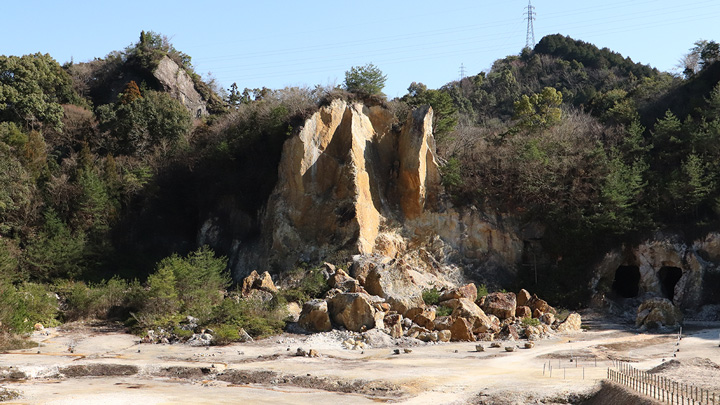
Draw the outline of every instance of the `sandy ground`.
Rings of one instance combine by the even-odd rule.
[[[5,403],[16,404],[142,404],[212,403],[303,404],[329,403],[356,404],[384,402],[422,404],[471,403],[569,403],[572,394],[595,391],[614,360],[631,361],[637,369],[654,369],[666,376],[712,389],[720,387],[720,369],[714,369],[711,362],[720,363],[720,324],[701,324],[689,329],[678,347],[675,333],[640,334],[625,326],[594,323],[589,330],[536,342],[535,348],[507,352],[502,348],[488,348],[483,352],[475,352],[475,343],[452,343],[410,346],[368,347],[363,350],[348,350],[341,346],[342,334],[333,333],[308,336],[287,334],[257,342],[219,347],[193,347],[185,345],[140,345],[137,336],[95,327],[78,327],[67,330],[50,329],[32,336],[41,346],[37,348],[0,354],[0,375],[6,375],[0,386],[21,392],[22,397]],[[297,347],[317,350],[321,356],[315,358],[294,356]],[[26,377],[11,381],[8,376],[20,377]],[[402,354],[393,354],[396,347]]]

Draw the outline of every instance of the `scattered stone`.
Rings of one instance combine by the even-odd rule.
[[[310,349],[308,352],[308,356],[311,357],[316,358],[314,357],[319,357],[319,353],[314,349]]]
[[[476,352],[484,352],[485,350],[485,346],[483,344],[479,344],[475,345]]]
[[[516,346],[506,346],[505,349],[506,352],[514,352],[516,350]]]
[[[534,342],[530,341],[531,342],[526,342],[524,345],[524,346],[526,349],[530,349],[534,348],[535,344]]]
[[[295,356],[302,357],[306,356],[307,354],[307,353],[304,349],[300,348],[297,348],[295,355]]]
[[[400,353],[400,349],[394,349],[393,352],[395,355],[399,355]]]
[[[406,348],[403,349],[404,352],[410,354],[408,353],[412,353],[412,349]]]
[[[492,342],[490,345],[491,348],[499,348],[501,347],[501,343],[499,342]]]
[[[34,326],[34,330],[37,331],[41,331],[45,329],[43,325],[40,323],[36,323]]]

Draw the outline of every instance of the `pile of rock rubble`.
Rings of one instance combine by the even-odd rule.
[[[580,314],[572,313],[562,322],[556,320],[557,311],[544,300],[522,289],[518,294],[510,292],[495,292],[482,297],[477,297],[477,287],[472,283],[459,287],[442,289],[438,305],[426,305],[416,290],[409,288],[406,295],[398,294],[398,284],[404,283],[393,274],[373,267],[362,277],[354,278],[342,270],[326,265],[332,272],[328,278],[332,288],[323,299],[314,299],[304,304],[297,324],[309,332],[325,332],[337,327],[360,333],[375,328],[385,332],[394,338],[409,337],[427,342],[515,340],[523,338],[534,340],[546,337],[555,332],[580,331],[581,321]],[[383,285],[383,279],[392,281],[392,286]],[[451,314],[440,317],[437,312]],[[438,311],[442,306],[448,309]]]

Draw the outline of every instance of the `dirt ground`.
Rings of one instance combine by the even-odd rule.
[[[304,404],[329,403],[358,404],[382,402],[422,404],[474,403],[478,404],[573,403],[597,390],[609,367],[617,360],[631,362],[636,368],[655,372],[677,380],[720,391],[720,323],[693,324],[678,344],[676,332],[639,334],[630,327],[602,322],[589,322],[590,329],[537,342],[533,349],[525,349],[522,342],[503,342],[502,348],[490,348],[487,341],[485,352],[476,352],[474,342],[411,345],[406,341],[399,345],[377,334],[369,337],[366,348],[348,349],[341,343],[353,334],[343,332],[307,335],[287,334],[255,342],[219,347],[194,347],[186,345],[160,345],[140,344],[138,337],[110,328],[85,325],[36,332],[33,337],[41,346],[0,354],[0,387],[20,394],[19,398],[3,402],[11,404],[116,404],[239,403],[276,404],[281,403]],[[317,350],[319,357],[300,357],[295,355],[297,348]],[[513,352],[506,352],[504,346],[520,346]]]

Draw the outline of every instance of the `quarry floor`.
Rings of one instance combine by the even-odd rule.
[[[26,377],[15,380],[0,380],[0,387],[19,392],[22,396],[5,404],[180,404],[184,403],[311,404],[324,403],[359,404],[384,402],[422,404],[474,403],[479,404],[568,403],[572,394],[595,391],[614,360],[629,361],[638,369],[650,369],[674,359],[687,359],[687,368],[669,367],[666,374],[684,382],[698,383],[707,388],[720,388],[720,370],[710,367],[692,368],[702,358],[720,364],[720,323],[697,323],[687,325],[679,347],[676,333],[639,333],[632,328],[595,319],[588,322],[589,329],[540,341],[531,349],[523,348],[523,342],[503,342],[502,348],[488,348],[483,352],[476,352],[474,341],[411,346],[403,345],[350,350],[343,348],[338,334],[298,335],[287,334],[254,342],[226,346],[194,347],[180,344],[166,345],[140,344],[138,337],[108,328],[78,324],[64,329],[47,329],[32,335],[40,347],[0,354],[0,369],[21,371]],[[67,377],[57,372],[70,366],[93,366],[97,376]],[[131,365],[137,368],[135,375],[103,376],[102,366]],[[217,374],[239,371],[258,377],[251,383],[221,380]],[[318,350],[319,357],[297,357],[294,352],[299,347]],[[350,386],[363,388],[344,393],[338,381]],[[520,346],[515,352],[506,352],[503,347],[516,344]]]

